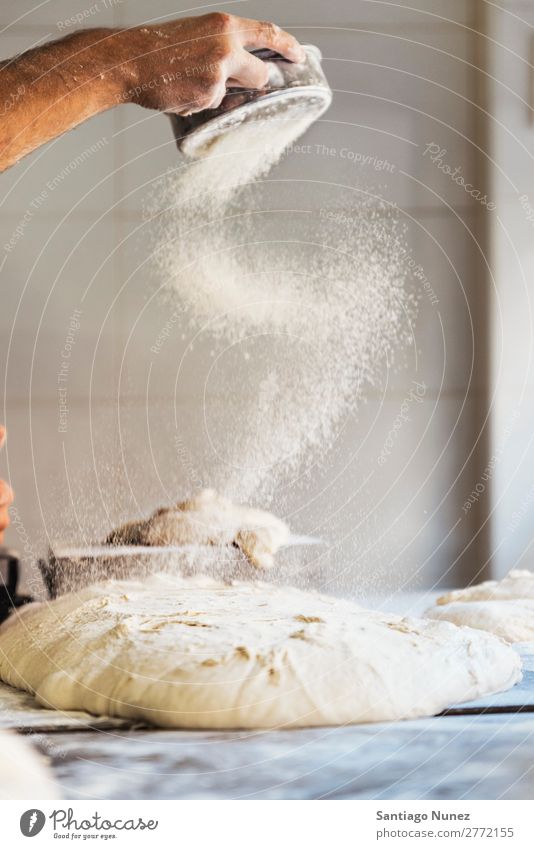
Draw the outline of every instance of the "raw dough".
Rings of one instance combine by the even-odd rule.
[[[59,792],[48,770],[45,758],[36,751],[27,740],[13,733],[0,732],[0,800],[17,799],[59,799]]]
[[[235,505],[230,501],[218,495],[212,490],[204,490],[195,498],[182,502],[171,508],[163,508],[157,511],[147,520],[131,522],[113,531],[106,540],[108,544],[121,545],[167,546],[172,545],[237,545],[253,564],[260,568],[272,567],[276,551],[289,540],[290,533],[287,525],[273,515],[263,510]]]
[[[221,584],[209,578],[180,578],[159,574],[140,581],[107,581],[47,604],[26,606],[0,628],[0,676],[5,682],[35,694],[42,705],[63,710],[80,709],[95,714],[145,720],[163,727],[200,728],[261,728],[327,725],[403,719],[435,714],[449,705],[510,687],[521,678],[520,661],[515,651],[491,635],[446,623],[409,619],[365,610],[348,601],[260,583]]]
[[[436,606],[427,611],[426,615],[432,619],[447,620],[459,625],[464,625],[490,632],[510,642],[527,642],[534,641],[534,573],[527,570],[513,570],[502,581],[489,581],[461,590],[457,590],[444,595],[437,599]]]

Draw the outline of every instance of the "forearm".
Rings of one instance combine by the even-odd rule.
[[[218,106],[225,94],[227,85],[259,89],[267,83],[268,74],[265,64],[248,51],[265,47],[280,53],[290,61],[301,62],[305,57],[303,49],[293,37],[272,24],[236,17],[223,13],[211,13],[200,17],[184,18],[158,25],[147,25],[126,30],[98,29],[77,32],[61,40],[40,47],[0,64],[0,172],[37,147],[89,118],[122,102],[132,102],[148,108],[185,114]]]
[[[32,50],[0,64],[0,171],[4,170],[40,145],[121,101],[124,91],[128,88],[130,68],[123,54],[120,32],[108,29],[96,29],[76,33],[63,39]]]

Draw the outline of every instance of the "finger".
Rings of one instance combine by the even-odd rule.
[[[226,94],[226,83],[222,80],[211,88],[209,94],[209,100],[200,99],[197,104],[197,107],[193,111],[208,109],[215,109],[219,107]]]
[[[235,31],[238,35],[243,46],[247,49],[269,48],[279,53],[290,61],[299,63],[304,61],[306,57],[304,49],[294,37],[273,23],[259,21],[243,18],[237,18]]]
[[[0,510],[0,543],[4,543],[4,532],[9,526],[10,522],[8,513],[6,508],[6,510]]]
[[[234,60],[228,69],[228,84],[240,86],[247,89],[260,89],[267,85],[269,77],[269,69],[265,62],[247,52],[246,50],[239,50],[235,55]]]
[[[9,507],[12,502],[12,498],[10,498],[5,502],[0,505],[0,541],[3,541],[3,533],[5,529],[9,526],[10,522],[9,512]]]
[[[0,510],[9,508],[8,507],[12,504],[14,499],[14,495],[13,491],[9,485],[4,481],[0,481]]]
[[[8,507],[13,503],[13,493],[8,484],[3,481],[0,481],[0,543],[3,543],[4,537],[4,531],[9,525]],[[2,447],[5,441],[6,431],[4,426],[0,425],[0,448]]]

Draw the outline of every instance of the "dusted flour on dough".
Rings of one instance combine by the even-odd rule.
[[[17,799],[59,799],[59,791],[52,777],[47,768],[46,760],[33,747],[29,741],[14,733],[0,732],[0,800]]]
[[[162,727],[201,728],[264,728],[327,725],[404,719],[435,714],[448,705],[510,687],[521,678],[519,656],[495,636],[445,623],[410,619],[365,610],[348,601],[260,583],[224,585],[210,579],[188,579],[156,575],[141,581],[114,581],[98,584],[50,603],[25,607],[0,628],[0,679],[35,694],[39,704],[64,710],[79,709],[95,714],[144,720]]]
[[[237,545],[254,565],[261,568],[270,568],[274,562],[274,556],[279,548],[288,541],[290,535],[288,526],[274,515],[262,510],[236,505],[227,499],[220,497],[212,490],[204,490],[198,496],[169,508],[163,508],[155,512],[149,519],[131,522],[113,531],[106,540],[107,544],[122,545],[167,546],[172,545]]]
[[[527,642],[534,641],[534,573],[527,570],[513,570],[503,580],[484,582],[466,589],[453,591],[438,598],[435,606],[425,613],[431,618],[450,621],[458,625],[465,625],[490,632],[510,642]]]

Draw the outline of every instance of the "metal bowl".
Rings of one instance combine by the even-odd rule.
[[[269,80],[267,86],[260,90],[229,89],[219,107],[203,111],[187,116],[171,115],[170,117],[179,150],[189,159],[197,159],[205,155],[214,140],[245,122],[268,119],[287,118],[289,112],[299,115],[305,112],[316,121],[332,103],[332,92],[322,69],[322,54],[316,45],[305,45],[306,61],[300,64],[291,63],[272,51],[254,51],[256,55],[269,65]]]
[[[320,567],[325,570],[330,550],[322,540],[305,536],[294,536],[277,552],[275,568],[264,571],[254,567],[237,546],[195,545],[167,546],[166,547],[91,545],[80,548],[56,542],[50,549],[47,558],[39,560],[38,564],[49,598],[54,598],[104,580],[142,579],[148,575],[162,572],[187,577],[204,575],[223,582],[260,580],[277,583],[307,586],[311,578],[317,575]]]

